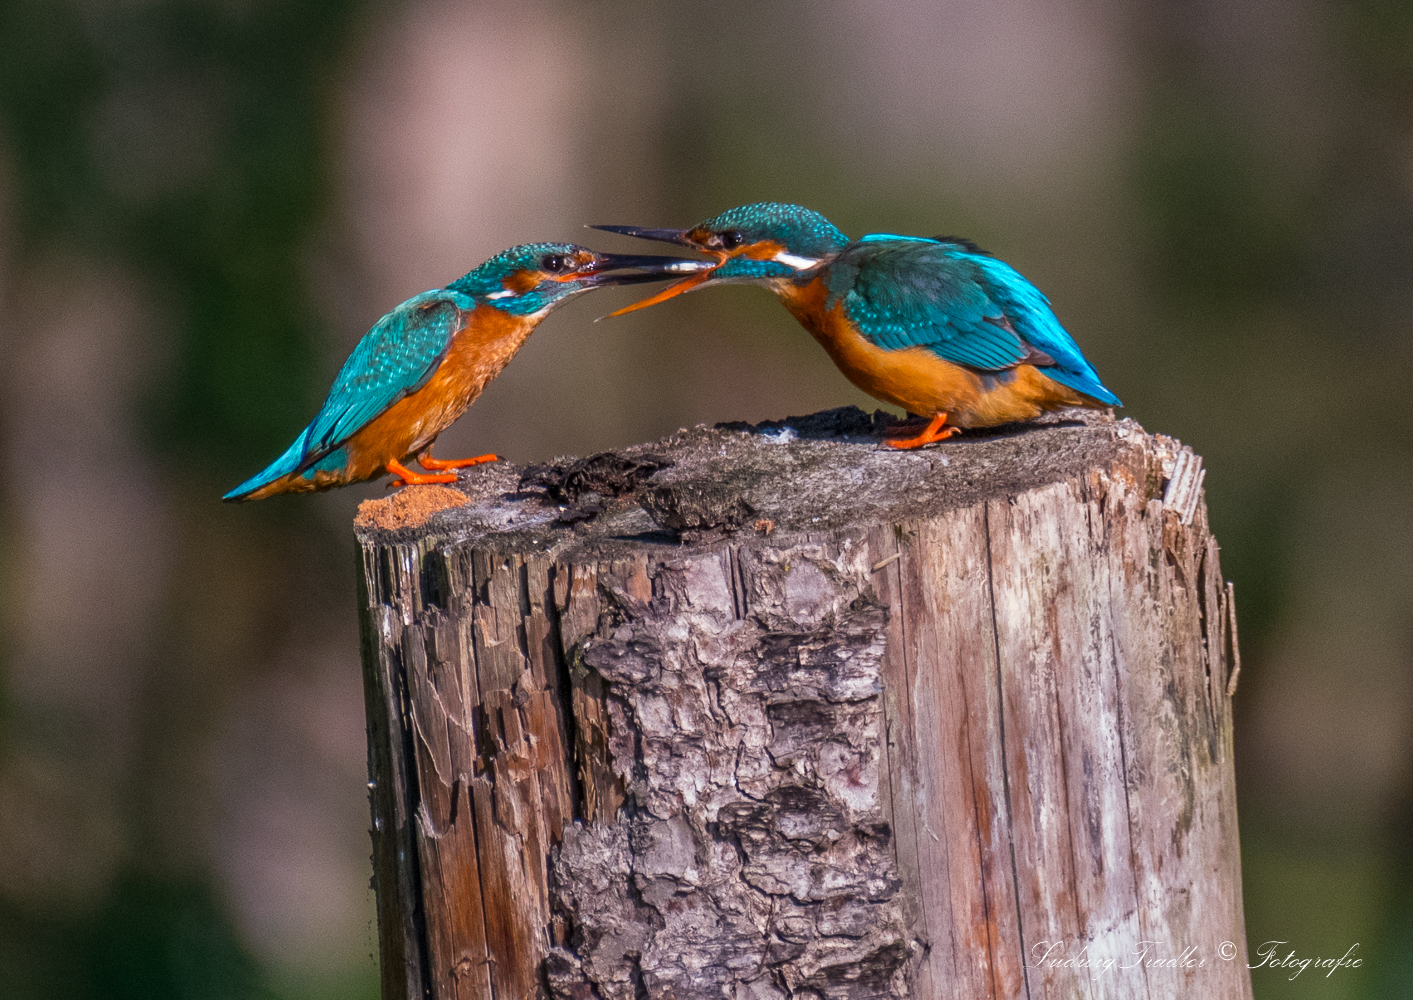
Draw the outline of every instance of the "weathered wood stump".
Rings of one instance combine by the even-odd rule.
[[[1234,612],[1201,499],[1200,460],[1174,442],[1104,415],[1066,413],[1039,425],[975,434],[912,454],[879,448],[882,419],[849,408],[774,425],[696,428],[652,445],[553,467],[482,466],[463,475],[459,491],[423,486],[366,505],[359,518],[373,835],[385,998],[443,998],[1118,997],[1249,998],[1233,773],[1230,692],[1235,680]]]

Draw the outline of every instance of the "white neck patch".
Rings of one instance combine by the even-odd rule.
[[[489,300],[498,300],[514,296],[517,293],[508,289],[503,290],[492,293],[486,295],[485,298]]]
[[[785,264],[797,270],[806,270],[814,266],[819,263],[818,259],[807,258],[780,251],[771,259]]]

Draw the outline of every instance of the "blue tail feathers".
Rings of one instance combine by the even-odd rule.
[[[298,470],[305,456],[309,428],[305,428],[283,454],[263,470],[223,496],[224,501],[238,501],[244,499],[253,492],[277,480]]]
[[[1047,298],[1015,269],[1004,262],[978,251],[967,255],[986,275],[988,295],[1005,309],[1006,314],[1025,341],[1049,355],[1056,363],[1041,369],[1049,378],[1107,405],[1122,406],[1120,399],[1102,384],[1096,371],[1054,314]]]
[[[1079,373],[1057,365],[1040,369],[1049,378],[1105,404],[1118,407],[1123,405],[1119,398],[1099,381],[1096,373],[1091,369],[1086,373]]]

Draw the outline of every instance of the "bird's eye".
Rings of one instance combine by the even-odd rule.
[[[723,248],[728,250],[733,249],[741,245],[745,240],[744,236],[741,232],[734,230],[729,230],[720,234],[720,241]]]
[[[560,254],[551,254],[544,257],[541,262],[541,266],[544,271],[555,274],[562,273],[568,270],[570,266],[570,262],[566,255]]]

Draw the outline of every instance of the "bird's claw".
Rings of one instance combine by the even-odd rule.
[[[397,461],[389,461],[386,467],[388,472],[392,473],[394,478],[389,481],[389,488],[399,488],[411,485],[430,485],[456,483],[458,476],[454,473],[426,474],[420,474],[413,472]]]
[[[900,450],[912,450],[945,440],[950,437],[960,433],[960,428],[953,426],[944,426],[948,414],[942,413],[934,416],[928,426],[919,435],[910,438],[887,440],[883,442],[890,448]]]
[[[477,465],[502,460],[501,456],[491,453],[471,458],[455,460],[441,460],[433,458],[429,447],[417,456],[417,461],[424,469],[438,471],[452,469],[473,467]]]

